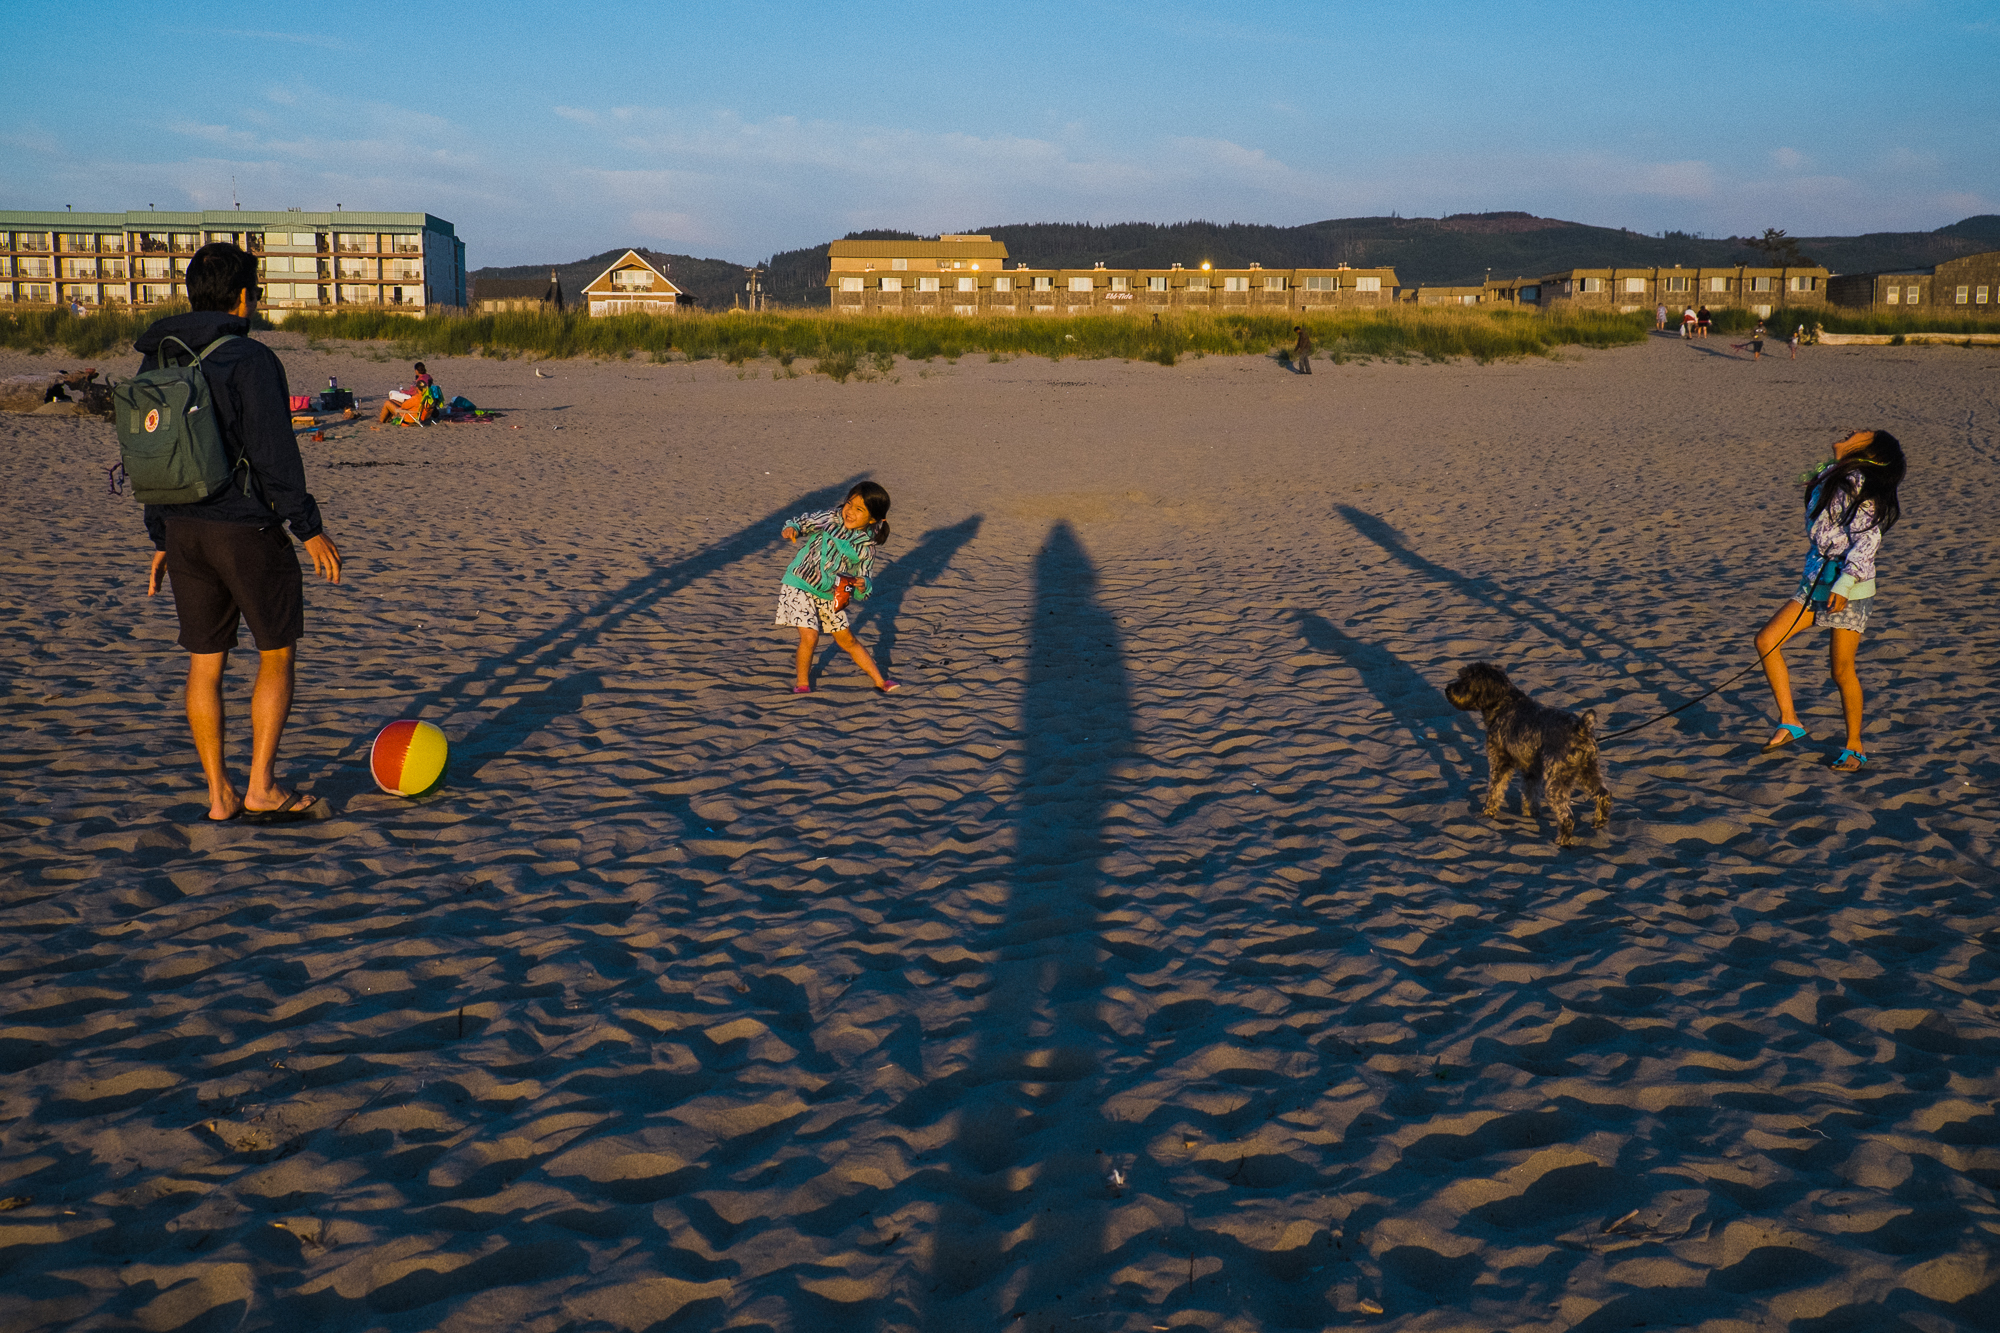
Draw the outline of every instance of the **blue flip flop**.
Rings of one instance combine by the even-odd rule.
[[[1807,730],[1803,725],[1779,723],[1780,729],[1789,734],[1782,739],[1774,739],[1763,747],[1760,753],[1767,754],[1784,747],[1806,736]]]
[[[1844,748],[1830,766],[1836,771],[1851,772],[1857,772],[1864,768],[1868,762],[1867,754]],[[1855,761],[1854,768],[1848,769],[1843,767],[1850,758]]]

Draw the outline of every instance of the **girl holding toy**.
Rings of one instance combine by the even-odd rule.
[[[781,535],[801,547],[783,574],[775,625],[799,630],[794,694],[811,693],[809,674],[819,634],[829,632],[883,694],[900,688],[883,675],[867,650],[852,634],[845,608],[851,600],[863,600],[872,592],[874,549],[888,542],[890,498],[883,486],[871,481],[854,485],[840,509],[803,514],[786,522]]]

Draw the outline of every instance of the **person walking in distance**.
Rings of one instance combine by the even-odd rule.
[[[1293,354],[1293,361],[1297,373],[1311,375],[1310,357],[1314,349],[1309,333],[1301,326],[1295,326],[1294,332],[1298,335]]]
[[[1659,303],[1656,308],[1656,331],[1664,331],[1668,316],[1668,310],[1664,303]]]
[[[154,546],[147,596],[169,583],[179,623],[178,643],[190,653],[185,699],[192,738],[207,784],[209,821],[287,822],[312,817],[314,799],[279,784],[276,757],[293,698],[296,644],[304,632],[301,570],[284,527],[303,543],[319,575],[338,584],[342,557],[325,533],[290,423],[288,378],[276,353],[248,336],[259,297],[256,258],[230,243],[214,243],[201,247],[187,263],[186,287],[192,311],[155,321],[133,345],[144,355],[142,374],[184,347],[198,354],[228,458],[244,460],[231,484],[199,503],[146,505],[143,519]],[[247,621],[260,654],[251,704],[252,746],[246,785],[238,791],[225,760],[224,673],[242,621]]]

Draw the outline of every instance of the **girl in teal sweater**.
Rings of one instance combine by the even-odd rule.
[[[872,591],[873,549],[888,541],[890,497],[883,487],[871,481],[854,485],[841,509],[800,515],[786,522],[781,535],[795,544],[805,540],[783,575],[775,624],[799,630],[794,693],[811,693],[809,673],[819,634],[829,632],[883,694],[899,689],[898,684],[885,678],[864,646],[852,634],[845,608],[850,600],[863,600]]]

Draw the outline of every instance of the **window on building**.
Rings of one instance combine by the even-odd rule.
[[[1380,293],[1382,289],[1382,281],[1380,277],[1367,276],[1369,277],[1357,277],[1355,281],[1355,290],[1359,293]]]
[[[648,270],[641,268],[616,269],[611,275],[611,287],[618,291],[651,290],[654,286],[654,275]],[[411,266],[404,262],[397,262],[393,264],[395,277],[416,277],[415,272],[406,272]]]
[[[32,303],[49,303],[51,299],[51,287],[46,284],[28,284],[23,287],[24,299]]]
[[[1921,290],[1919,285],[1911,284],[1906,289],[1906,304],[1916,304],[1920,303]]]
[[[1816,289],[1817,280],[1815,276],[1808,275],[1806,276],[1794,276],[1789,279],[1789,290],[1797,292],[1809,292]]]
[[[1304,280],[1304,288],[1308,291],[1338,291],[1338,277],[1334,275],[1309,275]]]
[[[1263,281],[1263,288],[1268,291],[1281,291],[1286,289],[1286,278],[1281,275],[1266,275]]]
[[[903,278],[885,276],[880,281],[880,289],[884,294],[900,293],[903,286]]]
[[[896,258],[891,260],[891,269],[894,271],[906,271],[908,268],[908,260],[905,258]]]
[[[1128,291],[1130,288],[1129,277],[1120,275],[1110,277],[1110,289],[1114,291]]]
[[[49,233],[27,232],[18,232],[13,234],[14,248],[18,251],[46,251],[50,249],[50,237]]]
[[[1708,288],[1709,292],[1721,293],[1729,291],[1730,278],[1718,276],[1711,276],[1708,281]]]
[[[1224,280],[1224,292],[1247,292],[1249,288],[1249,280],[1247,276],[1226,276]]]
[[[935,292],[939,290],[939,279],[935,277],[919,277],[917,290],[921,292]]]
[[[1751,281],[1751,290],[1755,292],[1768,292],[1776,289],[1776,280],[1773,276],[1765,275],[1763,276],[1752,276]]]
[[[1970,289],[1968,285],[1959,285],[1956,289],[1956,304],[1964,305],[1969,303]]]
[[[1087,293],[1092,291],[1094,287],[1094,279],[1088,276],[1072,276],[1068,281],[1068,289],[1073,292],[1080,292]]]
[[[136,275],[143,279],[152,279],[165,280],[171,275],[169,261],[163,258],[142,258],[134,262]]]
[[[1623,280],[1623,290],[1628,294],[1643,294],[1647,287],[1647,280],[1642,277],[1628,277]]]
[[[342,258],[339,262],[339,277],[344,278],[370,278],[378,276],[377,272],[371,271],[374,267],[374,261],[346,258]]]
[[[415,281],[421,279],[421,266],[418,262],[397,260],[387,264],[389,271],[386,276],[394,280],[408,280]],[[298,271],[309,271],[311,262],[300,258],[296,263]]]
[[[393,234],[391,238],[391,248],[394,253],[401,254],[416,254],[421,253],[421,236],[414,234]]]
[[[1600,278],[1583,278],[1580,284],[1581,291],[1585,293],[1595,293],[1604,291],[1604,280]]]
[[[996,276],[992,281],[992,291],[997,292],[1011,292],[1013,288],[1013,279],[1008,276]]]
[[[83,253],[94,252],[94,234],[60,234],[58,238],[59,248],[66,253]]]
[[[1210,279],[1207,275],[1196,275],[1188,277],[1187,288],[1188,292],[1208,292],[1211,286]]]
[[[1898,284],[1888,286],[1885,290],[1885,303],[1891,305],[1901,304],[1902,287]]]
[[[265,258],[260,268],[260,272],[269,273],[290,273],[292,268],[292,261],[289,257],[278,256]],[[156,261],[148,261],[149,265]]]
[[[201,240],[200,233],[171,233],[170,244],[173,252],[181,254],[191,254],[200,248]]]
[[[956,279],[956,290],[960,292],[973,292],[977,290],[977,278],[970,276],[961,276]]]
[[[1032,280],[1032,291],[1051,291],[1053,287],[1053,278],[1049,276],[1034,276]]]
[[[839,289],[843,292],[859,292],[863,290],[864,284],[863,279],[858,276],[843,276],[840,280],[840,285]]]
[[[1975,304],[1984,306],[1989,303],[1989,297],[1990,287],[1982,285],[1975,288]]]

